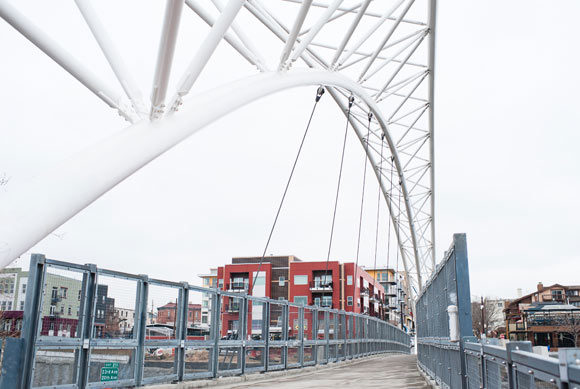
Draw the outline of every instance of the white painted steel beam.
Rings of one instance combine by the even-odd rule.
[[[299,58],[310,43],[316,36],[320,31],[325,24],[331,17],[336,10],[344,0],[334,0],[311,28],[309,32],[304,36],[297,47],[292,54],[291,62],[295,62]]]
[[[398,0],[390,9],[386,11],[383,15],[363,36],[350,47],[347,48],[340,58],[338,64],[340,66],[344,64],[350,57],[353,54],[375,33],[377,29],[381,27],[385,22],[396,10],[405,0]]]
[[[15,182],[0,198],[0,256],[0,268],[4,268],[27,250],[104,194],[153,160],[179,143],[222,116],[263,97],[290,88],[312,85],[325,85],[342,88],[350,91],[367,105],[385,132],[385,140],[393,154],[398,172],[402,170],[393,140],[387,129],[386,119],[374,101],[359,84],[335,72],[316,70],[296,70],[290,73],[267,73],[245,78],[237,82],[220,87],[191,99],[189,106],[178,115],[171,115],[157,121],[142,121],[131,126],[102,142],[74,156],[30,181],[19,184]],[[407,212],[411,228],[413,219],[407,198]],[[401,188],[406,193],[405,183],[403,178]]]
[[[356,16],[349,27],[349,28],[335,52],[335,54],[331,62],[331,68],[334,69],[337,64],[338,59],[343,52],[346,46],[360,22],[370,4],[371,0],[365,0],[360,6],[359,10]]]
[[[1,17],[58,64],[108,105],[118,111],[120,115],[130,122],[134,122],[139,120],[138,116],[132,111],[129,102],[102,80],[96,76],[73,56],[23,15],[15,8],[6,1],[0,1],[0,17]]]
[[[178,84],[177,91],[171,102],[171,112],[175,112],[181,104],[183,96],[187,95],[191,89],[228,29],[246,0],[230,0],[208,34],[196,53]]]
[[[163,114],[165,109],[165,102],[170,74],[175,50],[176,41],[180,23],[184,0],[167,0],[166,5],[163,24],[159,46],[151,96],[151,106],[150,119],[153,120],[160,118]]]
[[[235,36],[229,30],[224,35],[224,40],[229,44],[244,58],[251,64],[260,70],[259,59]],[[194,12],[207,24],[211,27],[215,24],[216,18],[196,0],[185,0],[187,6]]]
[[[290,55],[308,12],[310,9],[313,0],[304,0],[300,7],[299,11],[289,35],[284,46],[279,63],[279,70],[285,69],[287,65],[286,62]]]
[[[381,42],[377,47],[370,58],[359,76],[359,80],[363,79],[366,73],[370,68],[373,63],[395,31],[399,25],[401,21],[414,3],[415,0],[410,0],[407,4],[403,9],[397,18],[395,22],[390,28],[383,38]]]
[[[245,34],[244,30],[234,19],[230,26],[232,30],[242,43],[253,55],[256,60],[256,64],[257,68],[261,71],[267,71],[266,62],[262,56],[260,55],[260,51],[251,38]],[[222,0],[211,0],[217,9],[221,12],[223,12],[224,6]]]
[[[107,60],[122,87],[129,98],[137,114],[140,118],[144,118],[147,113],[147,109],[144,103],[142,94],[131,74],[127,68],[121,56],[97,15],[89,0],[75,0],[75,2]]]

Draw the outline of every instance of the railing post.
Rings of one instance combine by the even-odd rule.
[[[516,370],[513,364],[512,359],[511,352],[516,350],[521,351],[525,351],[532,352],[531,342],[527,341],[515,341],[506,343],[508,369],[509,389],[517,389],[518,387],[517,383]]]
[[[93,264],[87,264],[88,272],[84,274],[83,279],[84,287],[86,288],[85,293],[81,307],[82,320],[81,323],[81,333],[82,345],[79,352],[78,375],[78,383],[80,388],[85,388],[88,381],[88,370],[90,354],[90,344],[92,333],[97,286],[97,267]]]
[[[185,369],[185,343],[187,339],[189,300],[189,284],[186,282],[182,282],[182,286],[179,290],[179,294],[178,301],[180,302],[176,319],[179,324],[179,334],[175,335],[180,341],[176,354],[177,360],[177,369],[178,381],[183,381],[183,377]]]
[[[285,342],[285,346],[283,346],[283,353],[284,361],[283,361],[285,371],[288,367],[288,338],[289,316],[289,307],[287,301],[283,306],[282,330],[282,338]]]
[[[312,358],[315,366],[318,362],[318,347],[317,343],[318,339],[317,333],[318,335],[318,312],[316,308],[312,308],[314,309],[311,309],[312,321],[312,325],[311,332],[312,338],[315,342],[312,346]]]
[[[265,305],[264,321],[265,325],[265,356],[264,365],[265,371],[268,371],[269,365],[269,355],[270,349],[269,345],[270,339],[270,302],[266,301],[264,305]]]
[[[299,309],[299,320],[298,318],[299,332],[300,347],[299,356],[300,366],[304,368],[304,307],[303,305],[297,309]]]
[[[248,338],[247,334],[248,334],[249,307],[250,301],[247,294],[244,292],[242,303],[240,308],[239,317],[240,322],[239,327],[240,339],[242,340],[242,344],[240,348],[240,355],[237,357],[242,359],[240,361],[241,371],[241,375],[245,374],[246,364],[246,342]],[[251,329],[252,325],[250,322],[250,329],[249,333],[251,334]]]
[[[146,324],[147,326],[147,307],[149,283],[147,275],[140,275],[141,278],[138,283],[137,297],[138,301],[137,308],[138,309],[136,318],[137,320],[135,327],[138,344],[136,351],[134,371],[135,376],[136,386],[142,386],[145,352]]]
[[[562,348],[558,350],[559,368],[560,377],[562,388],[570,388],[569,381],[570,383],[569,374],[569,366],[574,365],[578,365],[580,358],[580,348]]]
[[[32,383],[32,373],[35,351],[35,345],[39,327],[41,305],[44,285],[45,265],[45,256],[40,254],[32,254],[30,262],[26,299],[25,300],[25,309],[23,315],[23,325],[20,337],[24,339],[24,357],[22,365],[22,375],[20,383],[22,389],[29,388]]]
[[[212,298],[212,322],[211,320],[212,329],[211,333],[213,337],[212,369],[212,375],[214,379],[218,376],[219,364],[219,344],[221,332],[220,333],[221,323],[221,294],[218,290],[213,293]]]
[[[326,339],[325,346],[325,353],[324,351],[325,359],[326,363],[328,363],[330,358],[330,348],[329,344],[330,340],[329,333],[330,328],[329,311],[324,311],[324,315],[325,333],[325,341]]]

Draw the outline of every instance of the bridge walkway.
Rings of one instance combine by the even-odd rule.
[[[309,372],[270,379],[219,386],[215,387],[220,389],[265,388],[275,388],[279,389],[294,388],[309,389],[336,388],[408,388],[415,389],[430,388],[417,369],[416,360],[416,355],[387,354],[371,358],[365,358],[354,361],[348,365],[340,364]]]
[[[167,389],[165,388],[178,389],[208,387],[219,389],[270,388],[283,389],[298,388],[302,389],[347,388],[353,388],[426,389],[430,387],[417,369],[416,360],[416,355],[386,354],[379,356],[359,359],[343,363],[325,365],[314,368],[307,368],[303,371],[297,370],[291,370],[282,375],[277,374],[282,372],[267,373],[266,375],[253,374],[246,377],[236,377],[226,378],[227,383],[218,384],[214,381],[196,381],[182,382],[176,385],[166,385],[150,386],[150,388]]]

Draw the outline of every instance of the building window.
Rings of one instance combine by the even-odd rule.
[[[219,279],[218,282],[218,287],[219,289],[223,289],[223,279]]]
[[[347,306],[353,306],[353,296],[348,296],[347,299]]]
[[[72,315],[72,308],[70,305],[68,308],[68,315]]]
[[[280,301],[284,301],[285,299],[285,297],[278,297],[279,302]]]
[[[303,305],[307,305],[308,303],[308,297],[306,296],[294,296],[294,303]]]
[[[209,279],[205,278],[203,280],[203,284],[204,286],[208,286],[209,284]]]
[[[353,283],[353,277],[352,275],[348,275],[347,278],[347,285],[352,285]]]
[[[325,307],[332,307],[332,296],[323,296],[322,301],[322,306]]]
[[[203,324],[207,324],[208,320],[208,317],[206,316],[202,316],[202,322]]]
[[[50,316],[54,316],[55,315],[56,307],[55,305],[51,305],[50,307],[50,311],[49,312]]]
[[[56,287],[52,287],[51,296],[52,299],[57,299],[58,297],[58,288]]]
[[[64,299],[66,299],[67,295],[67,291],[68,289],[64,287],[60,287],[60,297]]]
[[[63,304],[60,308],[60,313],[63,314],[64,314],[64,306]]]
[[[7,304],[7,310],[10,310],[8,311],[12,310],[12,303],[10,300]]]
[[[294,278],[294,285],[307,285],[308,283],[308,276],[306,275],[295,275]]]
[[[22,294],[25,294],[26,292],[26,288],[27,284],[25,283],[23,283],[22,286]]]
[[[284,286],[285,282],[285,278],[284,276],[280,276],[278,281],[279,285],[280,286]]]
[[[203,300],[202,302],[203,308],[208,308],[209,302],[208,300]]]
[[[24,301],[21,301],[20,304],[20,310],[22,310],[23,312],[25,303]]]
[[[5,311],[6,309],[6,301],[2,301],[0,305],[0,310]]]

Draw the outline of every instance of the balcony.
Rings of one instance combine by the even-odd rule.
[[[369,296],[369,289],[364,287],[363,287],[361,288],[360,289],[360,295],[363,296]]]
[[[381,300],[379,294],[375,294],[370,297],[370,302],[374,303],[378,303],[382,301]]]
[[[224,306],[224,311],[230,313],[239,313],[241,308],[241,304],[239,303],[231,303]]]
[[[328,291],[332,292],[333,288],[332,289],[333,283],[332,281],[326,281],[315,279],[315,280],[310,282],[309,287],[310,287],[310,291],[315,292],[324,292]]]
[[[247,293],[249,290],[249,282],[246,278],[246,280],[242,282],[240,281],[235,281],[231,280],[226,286],[226,290],[230,292],[234,292]]]
[[[393,288],[387,288],[386,292],[385,290],[385,295],[389,297],[396,297],[397,295],[397,291]]]

